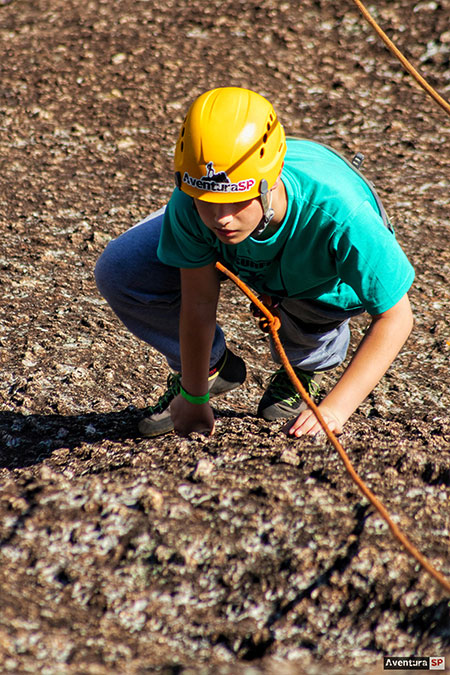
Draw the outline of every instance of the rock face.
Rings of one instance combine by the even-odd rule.
[[[68,2],[0,1],[0,180],[1,358],[0,403],[0,666],[1,672],[98,675],[115,673],[274,674],[382,672],[382,655],[442,655],[450,652],[450,598],[403,550],[348,476],[338,456],[325,440],[289,440],[279,426],[255,418],[258,400],[273,368],[266,338],[254,324],[245,299],[226,282],[219,313],[231,347],[246,360],[250,377],[242,388],[214,401],[218,421],[214,437],[140,439],[135,428],[142,409],[162,393],[168,371],[158,354],[129,335],[96,292],[92,271],[98,256],[111,238],[166,202],[172,191],[171,158],[179,125],[191,100],[204,89],[229,84],[255,88],[274,102],[288,134],[317,139],[350,156],[362,150],[366,175],[374,181],[392,218],[398,238],[418,272],[411,294],[416,320],[415,331],[388,374],[349,422],[341,439],[355,467],[415,545],[445,576],[450,577],[449,546],[450,439],[448,372],[450,342],[448,277],[450,270],[448,221],[450,128],[447,115],[413,83],[351,4],[332,1],[172,3],[92,0]],[[384,1],[377,4],[377,18],[397,45],[444,97],[450,95],[448,13],[443,2]],[[353,322],[353,347],[368,323],[365,317]],[[340,372],[327,375],[323,390],[331,386]]]

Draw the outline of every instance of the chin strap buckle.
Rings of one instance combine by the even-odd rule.
[[[272,219],[274,215],[274,211],[271,206],[272,200],[272,194],[268,187],[267,179],[262,179],[259,187],[260,195],[263,211],[263,217],[261,221],[255,230],[255,234],[259,235],[263,233]]]

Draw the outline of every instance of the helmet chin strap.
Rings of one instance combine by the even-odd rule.
[[[254,234],[261,235],[266,229],[272,219],[274,215],[274,211],[272,207],[272,192],[268,188],[268,184],[266,179],[262,179],[260,183],[260,196],[263,209],[263,217],[256,229],[255,228]]]

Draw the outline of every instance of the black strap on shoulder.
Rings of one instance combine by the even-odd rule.
[[[363,180],[370,190],[375,200],[381,217],[385,226],[393,233],[393,228],[380,198],[372,182],[367,179],[359,169],[365,157],[361,152],[357,152],[351,162],[339,152],[326,144],[316,141],[311,141],[327,149],[332,152],[341,159],[353,170],[357,173],[359,177]],[[295,137],[289,137],[295,140],[309,140]]]

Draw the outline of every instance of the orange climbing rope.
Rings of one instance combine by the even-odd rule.
[[[277,332],[281,326],[279,318],[273,315],[267,308],[245,284],[222,264],[218,261],[216,265],[217,269],[229,277],[244,293],[252,302],[265,318],[267,329],[271,336],[282,363],[297,391],[315,415],[326,435],[340,456],[351,478],[386,522],[394,536],[417,562],[450,594],[450,582],[437,570],[430,563],[407,538],[393,521],[385,507],[366,485],[354,469],[346,452],[335,435],[329,428],[320,412],[319,408],[309,396],[288,360]],[[450,115],[450,104],[436,92],[403,55],[376,22],[360,0],[353,0],[362,13],[364,17],[391,51],[400,61],[404,67],[427,93]]]
[[[420,74],[404,56],[389,38],[383,31],[360,0],[353,0],[367,21],[374,29],[393,54],[397,57],[404,67],[414,78],[423,89],[450,115],[450,104],[442,97],[435,90]]]
[[[243,292],[259,310],[267,321],[267,327],[283,365],[296,389],[313,412],[321,425],[326,435],[339,454],[348,472],[355,483],[386,522],[394,536],[403,546],[430,575],[450,594],[450,582],[437,570],[430,563],[407,538],[393,521],[385,507],[371,491],[357,473],[353,467],[347,454],[336,436],[329,428],[320,412],[319,408],[309,396],[288,360],[278,334],[281,323],[279,318],[273,315],[268,309],[242,280],[230,271],[222,263],[216,262],[216,268],[230,278]]]

